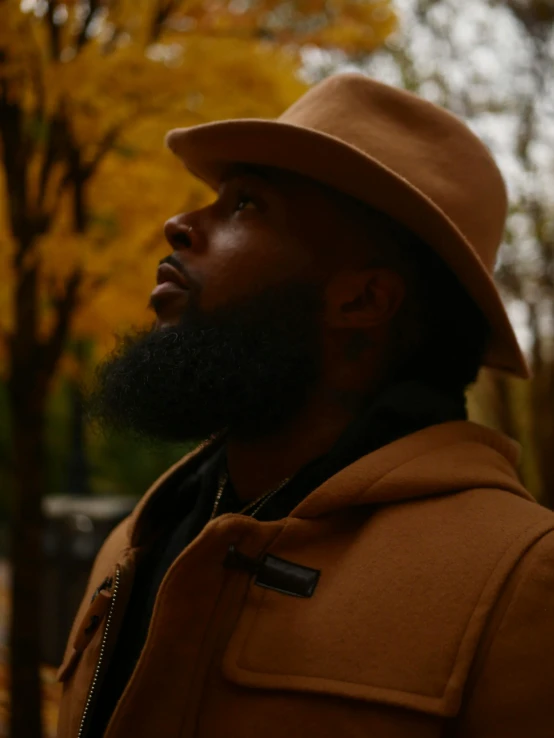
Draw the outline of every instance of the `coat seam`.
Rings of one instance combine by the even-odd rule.
[[[479,640],[487,635],[485,632],[488,624],[494,615],[494,610],[501,598],[503,590],[509,585],[510,578],[516,574],[518,568],[524,564],[527,556],[531,554],[536,546],[546,537],[554,532],[554,525],[548,529],[541,532],[533,539],[510,569],[505,578],[493,606],[488,614],[487,621],[484,625]],[[510,611],[517,599],[522,588],[526,583],[527,579],[525,576],[516,586],[509,601],[507,602],[503,612],[497,625],[493,632],[489,634],[488,643],[485,651],[481,654],[482,658],[479,668],[474,674],[474,682],[476,682],[480,673],[484,667],[487,658],[490,651],[494,644],[496,637],[503,625]],[[471,670],[471,663],[468,672],[468,677]],[[477,643],[476,653],[479,646]],[[467,684],[464,685],[464,692]]]
[[[349,497],[349,506],[354,505],[361,497],[385,482],[390,475],[398,472],[398,469],[406,466],[417,460],[424,459],[429,456],[436,455],[437,451],[443,451],[455,446],[476,445],[480,447],[484,445],[484,443],[472,438],[461,441],[457,438],[439,446],[434,446],[423,451],[418,451],[409,457],[403,460],[401,466],[393,466],[385,471],[382,475],[372,481],[369,486],[364,486],[355,494]],[[320,516],[322,513],[304,515],[296,514],[294,509],[290,514],[291,517],[295,517],[301,519],[309,519]],[[505,459],[501,452],[491,446],[486,446],[489,450],[502,459]],[[366,504],[388,504],[388,500],[368,500]],[[318,490],[316,489],[296,507],[299,509],[306,502],[307,505],[310,496]],[[409,502],[419,498],[400,498],[397,502]],[[330,477],[318,489],[329,484],[334,477]],[[522,484],[514,477],[514,482],[523,489]],[[451,490],[444,492],[433,493],[432,496],[438,496]],[[455,491],[460,492],[466,491],[465,487]],[[467,487],[467,490],[476,488],[472,483],[472,487]],[[335,475],[335,478],[345,470],[342,470]],[[356,462],[345,468],[351,468]],[[498,487],[492,487],[501,490],[504,488]],[[367,457],[363,456],[359,461]],[[328,512],[335,512],[335,509]],[[323,511],[323,515],[327,512]],[[522,499],[529,499],[525,497]]]

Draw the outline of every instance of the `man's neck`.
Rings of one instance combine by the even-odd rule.
[[[226,444],[227,464],[231,481],[238,496],[244,502],[250,501],[276,487],[284,480],[293,476],[308,463],[329,451],[354,418],[362,401],[345,403],[335,397],[314,397],[298,415],[281,429],[270,436],[247,441],[236,439],[230,434],[227,438]]]

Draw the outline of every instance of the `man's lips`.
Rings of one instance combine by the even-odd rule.
[[[183,274],[170,264],[164,263],[159,266],[157,270],[157,284],[159,285],[165,282],[172,282],[186,289],[190,288]]]
[[[167,263],[159,265],[156,276],[157,285],[151,293],[151,298],[162,294],[171,293],[179,293],[189,289],[189,285],[185,277],[174,267]]]

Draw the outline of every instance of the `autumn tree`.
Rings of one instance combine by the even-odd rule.
[[[92,337],[104,349],[113,331],[145,319],[145,298],[160,251],[160,225],[169,214],[204,203],[208,193],[185,174],[160,145],[166,130],[225,117],[275,117],[306,89],[298,74],[302,47],[338,47],[349,53],[373,51],[392,30],[396,21],[387,0],[292,0],[187,0],[0,0],[0,191],[3,208],[0,214],[0,320],[4,338],[1,356],[9,396],[13,481],[12,524],[11,735],[18,738],[37,738],[41,735],[38,667],[40,602],[41,502],[45,487],[44,410],[54,375],[71,363],[66,349],[69,337]]]

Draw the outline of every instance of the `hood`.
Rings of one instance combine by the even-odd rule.
[[[520,446],[502,434],[469,421],[455,421],[432,426],[389,444],[361,458],[330,478],[301,502],[290,514],[294,517],[309,518],[328,514],[351,506],[395,503],[432,496],[450,494],[471,489],[500,489],[530,500],[534,500],[521,484],[516,469],[520,453]]]

